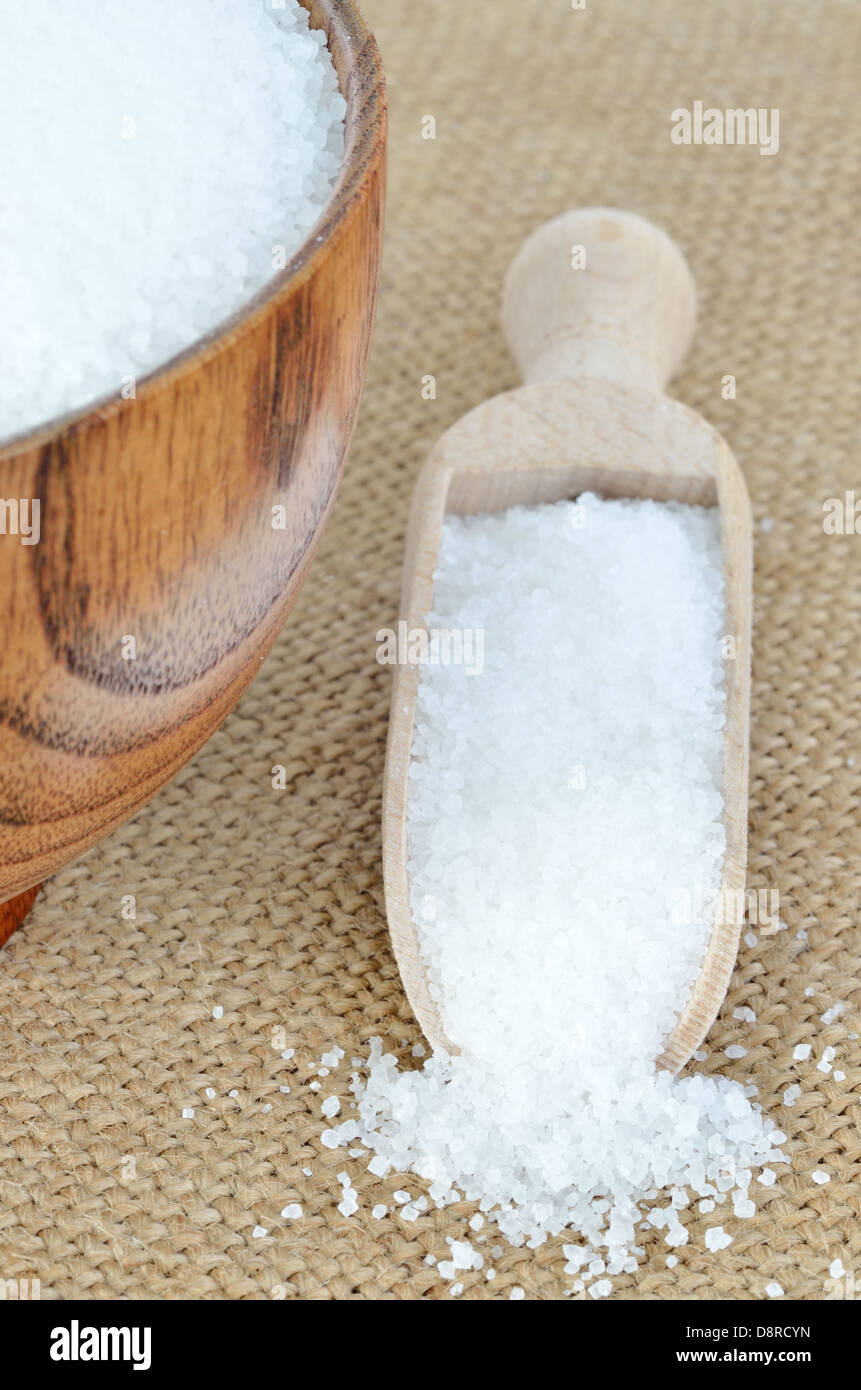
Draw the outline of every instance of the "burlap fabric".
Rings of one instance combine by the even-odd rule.
[[[857,741],[861,536],[824,534],[822,502],[858,484],[859,138],[861,9],[843,2],[590,0],[582,12],[565,0],[438,0],[422,5],[366,0],[388,70],[392,121],[388,226],[377,332],[365,402],[345,484],[324,545],[281,641],[239,708],[193,764],[135,820],[47,884],[31,917],[0,957],[0,1277],[38,1276],[43,1297],[448,1298],[448,1287],[423,1259],[461,1229],[467,1205],[407,1222],[370,1215],[404,1180],[379,1183],[360,1160],[320,1148],[319,1096],[308,1088],[322,1051],[334,1044],[359,1056],[375,1032],[406,1055],[419,1035],[399,985],[385,927],[380,866],[380,795],[390,675],[375,663],[375,632],[396,614],[404,526],[414,478],[435,435],[477,402],[517,382],[497,321],[502,274],[522,238],[542,220],[573,205],[612,204],[647,214],[677,238],[688,255],[702,294],[694,352],[673,390],[725,433],[745,469],[757,518],[750,885],[779,890],[783,932],[752,931],[702,1068],[756,1082],[763,1102],[787,1131],[791,1170],[770,1193],[758,1187],[755,1220],[724,1219],[734,1243],[718,1255],[705,1251],[701,1216],[673,1271],[654,1231],[637,1275],[614,1280],[614,1297],[759,1299],[772,1279],[797,1298],[828,1297],[829,1262],[838,1257],[861,1285],[861,1067],[858,798],[861,762]],[[695,103],[780,108],[780,151],[768,157],[749,147],[673,145],[670,111]],[[466,1274],[463,1298],[560,1297],[568,1286],[559,1239],[536,1251],[505,1249],[494,1284]],[[359,1214],[342,1218],[337,1171],[347,1167],[361,1198]],[[829,1043],[843,1081],[815,1066]],[[272,789],[272,765],[285,765],[287,789]],[[346,1096],[346,1064],[325,1085]],[[813,1043],[811,1060],[793,1063],[796,1043]],[[121,917],[123,895],[136,897],[136,920]],[[436,377],[437,399],[422,399],[421,379]],[[302,1221],[279,1217],[290,1201],[302,1203]],[[741,1004],[756,1011],[755,1025],[733,1020]],[[721,397],[725,375],[736,376],[736,400]],[[846,1011],[829,1025],[820,1016],[839,1000]],[[436,139],[422,139],[423,117],[435,117]],[[725,1058],[731,1042],[748,1048],[743,1060]],[[791,1108],[781,1098],[795,1082],[802,1092]],[[824,1187],[811,1181],[817,1165],[832,1175]]]

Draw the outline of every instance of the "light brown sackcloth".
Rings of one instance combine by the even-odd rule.
[[[446,1255],[445,1235],[462,1234],[468,1203],[409,1222],[370,1215],[397,1187],[424,1190],[418,1178],[374,1180],[361,1160],[321,1149],[320,1096],[347,1093],[349,1063],[376,1033],[406,1056],[420,1035],[403,996],[387,938],[380,869],[380,794],[391,670],[375,664],[376,631],[396,616],[405,519],[415,477],[433,439],[470,407],[517,382],[497,321],[503,274],[520,241],[541,221],[574,205],[609,204],[643,213],[667,229],[688,254],[702,299],[695,346],[673,392],[722,430],[744,466],[757,519],[750,886],[778,888],[784,930],[743,945],[731,992],[709,1038],[704,1071],[756,1082],[762,1103],[786,1131],[792,1168],[771,1191],[755,1185],[756,1218],[695,1215],[673,1271],[660,1232],[648,1232],[638,1274],[614,1279],[613,1297],[758,1299],[774,1279],[793,1297],[824,1299],[833,1258],[861,1280],[861,1020],[859,904],[861,537],[824,535],[822,501],[860,484],[858,438],[861,7],[843,2],[589,0],[584,12],[564,0],[436,0],[424,5],[366,0],[388,71],[392,120],[389,207],[383,285],[368,389],[345,483],[321,552],[279,644],[240,706],[196,760],[133,821],[47,884],[30,918],[0,957],[0,1277],[38,1276],[43,1297],[449,1298],[449,1287],[423,1257]],[[750,147],[678,147],[670,141],[670,111],[694,103],[780,108],[779,153],[767,157]],[[559,1238],[534,1251],[505,1248],[493,1282],[465,1273],[463,1298],[560,1297],[569,1286]],[[308,1088],[322,1052],[337,1043],[347,1059],[316,1094]],[[337,1171],[347,1168],[360,1197],[359,1213],[342,1218]],[[734,1239],[725,1251],[708,1253],[703,1229],[720,1221]],[[827,1043],[845,1080],[816,1070]],[[270,769],[286,766],[287,790],[273,791]],[[436,376],[437,400],[422,400],[421,378]],[[125,894],[136,897],[136,921],[120,916]],[[301,1221],[279,1216],[286,1202],[302,1203]],[[423,116],[436,117],[436,140],[422,139]],[[846,1011],[828,1026],[820,1016],[839,1000]],[[738,381],[735,401],[720,395],[727,373]],[[792,1062],[799,1042],[814,1044],[810,1061]],[[756,1011],[754,1025],[732,1018],[741,1004]],[[795,1082],[802,1094],[788,1109],[781,1094]],[[729,1043],[748,1049],[740,1061],[725,1058]],[[811,1181],[817,1165],[832,1175],[824,1187]]]

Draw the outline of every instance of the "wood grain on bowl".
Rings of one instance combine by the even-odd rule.
[[[39,543],[24,546],[14,534],[0,537],[0,904],[17,897],[119,825],[157,792],[215,731],[259,669],[297,595],[332,504],[360,404],[376,300],[385,176],[386,99],[378,49],[354,6],[343,0],[308,0],[311,24],[325,31],[347,106],[345,159],[340,178],[324,216],[283,271],[222,328],[138,382],[135,400],[107,399],[0,446],[0,497],[40,500]],[[10,902],[0,925],[18,915],[22,905]]]

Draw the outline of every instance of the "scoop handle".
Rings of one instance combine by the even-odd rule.
[[[588,208],[568,212],[542,225],[521,247],[508,270],[503,299],[503,325],[511,349],[527,383],[590,377],[662,392],[684,356],[692,336],[696,313],[696,292],[693,277],[681,250],[661,229],[637,215],[610,208]]]

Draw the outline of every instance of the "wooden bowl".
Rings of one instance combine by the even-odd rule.
[[[113,395],[0,446],[0,498],[40,499],[41,539],[29,546],[12,534],[0,538],[0,944],[33,903],[35,885],[121,824],[158,791],[217,729],[260,667],[296,597],[331,508],[354,427],[365,375],[377,288],[385,175],[386,92],[376,45],[352,0],[302,0],[314,28],[324,29],[347,106],[345,159],[331,202],[302,247],[260,293],[220,328],[138,382],[133,401]]]

